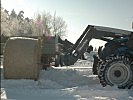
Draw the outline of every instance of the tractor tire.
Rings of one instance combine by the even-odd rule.
[[[117,86],[119,88],[123,89],[127,88],[130,89],[133,85],[133,69],[132,60],[131,62],[127,56],[111,56],[101,63],[99,70],[98,77],[99,75],[100,82],[102,85],[103,86],[109,85],[112,86]]]

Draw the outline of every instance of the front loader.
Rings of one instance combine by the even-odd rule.
[[[112,28],[98,26],[88,25],[84,32],[83,33],[70,50],[65,53],[65,54],[59,56],[56,60],[60,59],[60,63],[59,61],[58,64],[69,66],[69,65],[73,65],[83,54],[86,50],[93,50],[88,48],[89,47],[89,43],[93,38],[95,39],[99,39],[107,42],[104,47],[105,48],[99,47],[98,51],[98,55],[93,55],[94,59],[93,68],[93,73],[97,75],[98,75],[101,85],[104,86],[108,85],[113,86],[115,85],[119,87],[117,88],[131,88],[133,85],[133,32],[129,31]]]

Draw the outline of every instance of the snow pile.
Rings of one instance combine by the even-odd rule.
[[[90,67],[89,64],[93,63],[91,62],[90,62],[82,60],[78,60],[78,61],[75,65],[66,67],[67,66],[61,67],[52,67],[45,71],[41,71],[39,80],[38,81],[28,80],[3,80],[5,79],[1,78],[1,87],[7,92],[5,92],[8,99],[23,100],[68,100],[133,100],[133,90],[122,90],[115,87],[112,87],[108,86],[104,88],[99,84],[99,81],[97,76],[92,75],[91,65]],[[82,65],[85,65],[81,68],[82,67],[78,67]]]
[[[1,93],[1,99],[7,100],[5,99],[7,99],[6,92],[3,87],[2,89],[1,87],[0,95]]]
[[[89,77],[89,73],[92,73],[88,70],[90,69],[84,69],[85,71],[78,69],[71,69],[73,68],[69,69],[71,68],[57,69],[51,68],[46,71],[43,71],[41,72],[39,81],[42,86],[44,86],[44,88],[50,88],[52,87],[50,86],[54,86],[52,88],[66,88],[66,87],[69,88],[78,86],[82,86],[90,84],[97,84],[99,83],[97,77],[92,78],[91,75]],[[48,83],[52,83],[52,85],[51,84]]]
[[[89,62],[86,60],[81,60],[79,59],[75,64],[70,67],[75,67],[76,65],[77,69],[79,67],[87,67],[91,68],[93,67],[89,67],[93,65],[93,62]]]

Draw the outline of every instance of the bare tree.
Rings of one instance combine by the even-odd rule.
[[[65,21],[63,20],[64,19],[58,16],[56,16],[56,11],[53,17],[52,24],[52,33],[55,35],[59,35],[60,37],[64,37],[66,33],[67,25]]]
[[[51,32],[52,24],[51,26],[52,18],[52,17],[50,13],[48,12],[49,13],[44,12],[42,15],[42,24],[43,30],[43,34],[48,35],[52,35]]]
[[[41,15],[40,14],[36,14],[34,21],[34,23],[32,27],[33,27],[33,35],[40,36],[42,33],[42,24]]]
[[[63,18],[56,16],[58,17],[54,16],[53,23],[53,32],[55,35],[59,35],[61,37],[65,36],[65,34],[67,26],[64,20],[63,19]]]
[[[62,37],[66,35],[65,34],[67,26],[64,20],[63,19],[63,18],[56,16],[56,12],[53,17],[50,13],[43,12],[42,14],[37,14],[35,17],[35,23],[37,27],[36,26],[37,30],[36,28],[36,33],[39,33],[39,35],[44,35],[42,34],[47,35],[58,35]]]

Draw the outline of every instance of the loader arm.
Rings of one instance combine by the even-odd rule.
[[[89,45],[89,41],[90,43],[91,39],[95,38],[96,39],[101,39],[101,40],[105,37],[112,37],[114,38],[119,37],[123,35],[127,35],[131,33],[128,31],[117,29],[105,27],[97,26],[88,25],[84,32],[83,33],[76,42],[73,46],[71,50],[63,55],[62,55],[61,59],[61,63],[64,65],[68,65],[66,66],[72,65],[81,57],[88,47]]]

